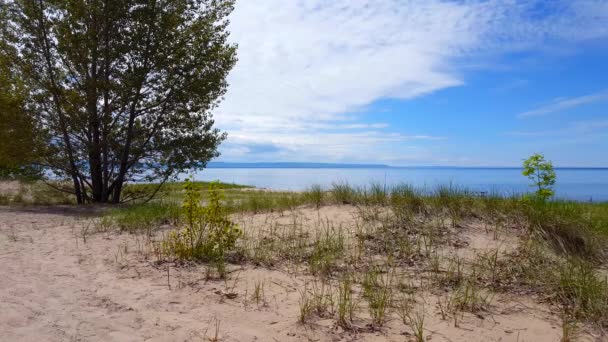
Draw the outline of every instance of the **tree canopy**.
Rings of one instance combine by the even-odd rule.
[[[227,18],[233,9],[233,0],[0,0],[1,49],[14,52],[8,65],[20,75],[20,80],[9,80],[10,88],[24,84],[24,95],[14,101],[22,101],[24,110],[18,117],[33,124],[37,136],[44,137],[45,143],[35,147],[36,163],[65,179],[69,179],[78,202],[119,202],[125,182],[144,180],[161,183],[183,171],[205,167],[208,160],[218,155],[217,148],[226,135],[215,128],[211,112],[218,104],[227,89],[227,75],[236,62],[236,46],[228,42]],[[17,121],[8,124],[14,129]]]
[[[17,51],[11,47],[6,39],[0,41],[0,178],[27,175],[35,175],[39,170],[31,166],[35,158],[35,145],[41,141],[32,117],[26,113],[25,104],[25,98],[27,94],[27,89],[24,82],[18,75],[18,71],[14,66]],[[0,6],[0,22],[6,22],[7,12]],[[8,37],[4,24],[0,29],[0,36]]]

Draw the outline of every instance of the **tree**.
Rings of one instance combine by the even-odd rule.
[[[19,176],[39,176],[40,169],[32,166],[35,156],[34,152],[36,148],[32,147],[40,144],[43,136],[37,131],[37,127],[31,116],[27,115],[25,107],[25,98],[27,91],[25,84],[19,76],[17,70],[12,66],[16,56],[16,51],[0,40],[0,178],[11,178]],[[7,13],[0,8],[0,22],[6,22]],[[6,31],[4,26],[0,26],[0,36],[4,36]]]
[[[542,154],[535,153],[523,162],[523,169],[522,174],[527,177],[534,183],[530,186],[537,187],[536,195],[541,199],[545,200],[554,195],[554,191],[552,188],[556,180],[556,175],[551,161],[547,161]]]
[[[121,202],[124,183],[140,180],[163,183],[183,171],[203,168],[210,159],[218,156],[217,148],[226,135],[213,127],[214,121],[211,112],[218,104],[227,89],[226,77],[236,62],[236,46],[228,43],[227,18],[233,8],[233,0],[0,0],[1,11],[8,13],[2,26],[7,32],[0,39],[7,46],[17,51],[18,58],[13,61],[28,88],[24,106],[48,137],[47,143],[38,152],[40,165],[70,182],[70,188],[78,202]]]

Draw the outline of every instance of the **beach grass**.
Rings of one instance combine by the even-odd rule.
[[[573,322],[585,322],[608,328],[608,281],[596,268],[607,263],[608,221],[608,203],[595,203],[555,200],[545,201],[522,195],[503,196],[495,193],[478,193],[449,184],[431,189],[420,189],[407,185],[388,187],[373,183],[366,187],[353,187],[346,183],[337,183],[326,189],[315,185],[301,192],[271,191],[236,185],[215,183],[222,193],[221,208],[229,215],[273,213],[279,216],[293,215],[293,223],[279,227],[270,222],[263,231],[245,232],[221,259],[221,274],[226,274],[226,262],[247,262],[264,267],[277,267],[286,263],[312,277],[311,286],[301,291],[299,321],[306,323],[314,316],[336,318],[336,324],[346,329],[350,328],[360,306],[364,306],[373,328],[380,329],[392,314],[398,314],[418,338],[422,338],[425,321],[425,311],[412,297],[417,288],[401,278],[402,274],[414,267],[417,281],[446,294],[437,301],[442,316],[458,325],[464,313],[481,315],[491,307],[494,293],[527,290],[541,295],[562,310],[566,332]],[[184,228],[184,183],[167,183],[153,200],[143,203],[134,202],[105,210],[98,222],[98,228],[153,235],[157,230]],[[479,254],[474,261],[465,261],[457,256],[442,254],[454,234],[472,224],[521,235],[521,246],[507,255],[493,249]],[[304,231],[298,221],[298,210],[318,211],[328,207],[348,207],[359,215],[357,226],[343,227],[319,221],[312,231]],[[201,205],[206,205],[210,198],[209,183],[194,182],[194,190],[200,193]],[[129,189],[132,193],[148,193],[155,188],[150,184],[138,184]]]

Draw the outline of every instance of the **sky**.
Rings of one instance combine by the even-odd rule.
[[[590,167],[608,167],[608,0],[302,0],[238,0],[230,19],[231,41],[238,44],[238,62],[228,78],[228,92],[214,115],[217,127],[228,133],[228,139],[221,145],[219,162],[295,162],[378,163],[399,166],[517,166],[532,153],[542,153],[557,166]]]

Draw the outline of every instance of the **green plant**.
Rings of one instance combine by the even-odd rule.
[[[180,231],[171,231],[163,243],[163,248],[167,254],[175,256],[179,259],[199,259],[213,262],[222,278],[225,274],[225,253],[235,248],[237,239],[242,236],[242,232],[235,223],[230,220],[226,208],[222,205],[223,193],[216,183],[209,184],[207,205],[203,207],[201,203],[201,195],[189,178],[185,183],[184,188],[186,193],[183,205],[183,213],[185,225]]]
[[[174,225],[180,222],[182,213],[179,204],[172,202],[162,202],[151,202],[144,204],[138,204],[125,207],[112,209],[105,214],[100,220],[98,225],[98,229],[105,227],[116,227],[123,231],[134,233],[140,231],[145,231],[149,232],[161,225],[166,224]]]
[[[401,185],[392,188],[390,195],[390,203],[394,214],[399,224],[408,227],[412,225],[416,216],[425,213],[426,207],[423,197],[420,192],[410,185]]]
[[[353,300],[352,287],[352,280],[350,274],[345,274],[342,279],[339,285],[338,298],[337,304],[338,320],[338,325],[346,329],[350,329],[350,324],[353,320],[355,311],[357,306],[357,301]]]
[[[594,321],[603,324],[608,324],[608,279],[599,277],[590,263],[576,258],[570,258],[558,268],[557,277],[554,291],[565,309],[567,314],[576,319],[582,319]]]
[[[570,317],[567,313],[562,313],[562,337],[560,342],[574,342],[577,336],[579,326],[578,328],[577,322]]]
[[[397,310],[397,314],[404,324],[409,324],[409,319],[412,312],[413,306],[415,302],[411,294],[402,293],[396,301],[396,305],[395,306]]]
[[[425,315],[425,311],[424,306],[422,306],[413,311],[407,316],[407,321],[412,329],[417,342],[425,342],[424,333]]]
[[[357,200],[357,192],[347,183],[333,183],[332,186],[331,192],[335,201],[340,204],[354,204]]]
[[[263,281],[256,281],[256,282],[254,286],[254,290],[252,294],[252,299],[256,301],[256,305],[260,306],[260,301],[264,307],[267,305],[265,293],[265,282]]]
[[[388,200],[388,193],[385,185],[378,183],[371,183],[369,190],[364,190],[365,197],[367,204],[374,205],[378,205],[383,206],[387,204]]]
[[[320,282],[314,281],[312,287],[312,296],[311,300],[313,311],[320,317],[324,317],[333,313],[334,307],[334,295],[330,283],[324,280]]]
[[[522,203],[522,213],[530,230],[538,234],[551,244],[552,247],[561,253],[570,254],[585,258],[596,258],[601,254],[602,246],[604,239],[596,233],[590,230],[598,223],[585,206],[577,203],[557,201],[529,200],[524,200]]]
[[[317,232],[313,245],[312,252],[309,258],[309,263],[312,275],[330,276],[337,261],[343,256],[345,248],[345,239],[343,231],[341,228],[327,227]]]
[[[449,299],[449,305],[453,310],[470,312],[474,313],[487,310],[492,299],[492,293],[485,293],[476,285],[472,275],[471,278],[464,280],[462,284],[453,291]]]
[[[313,310],[313,305],[311,300],[308,294],[306,287],[302,290],[299,290],[300,295],[299,304],[299,322],[301,323],[305,323],[308,318],[311,314]]]
[[[384,277],[380,276],[375,270],[367,273],[363,283],[364,295],[368,302],[368,308],[372,321],[375,326],[382,326],[385,321],[387,312],[391,305],[393,294],[392,289],[392,285],[393,274],[388,274]]]
[[[304,193],[304,197],[307,202],[313,204],[317,209],[320,208],[323,203],[325,195],[324,191],[320,185],[311,185]]]
[[[546,200],[554,195],[554,191],[552,188],[556,180],[556,175],[551,161],[547,161],[542,154],[535,153],[523,162],[523,169],[522,174],[527,177],[533,182],[532,186],[537,187],[536,194],[540,199]]]

